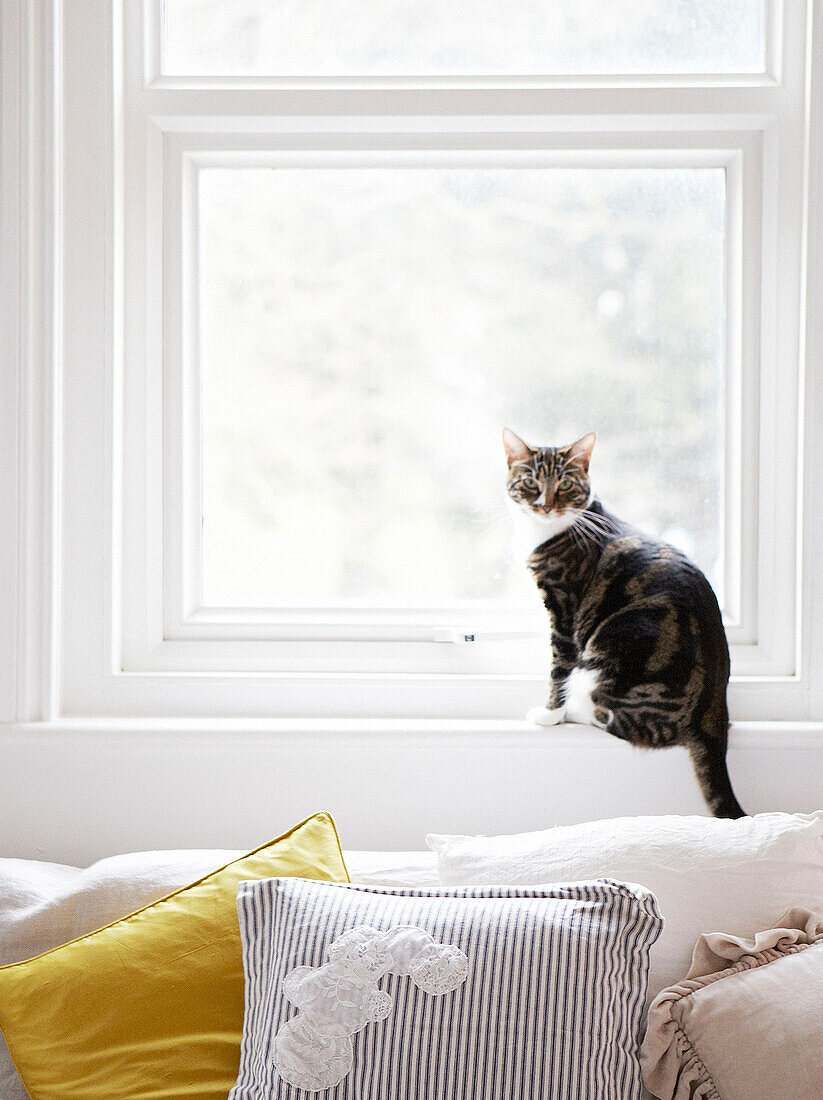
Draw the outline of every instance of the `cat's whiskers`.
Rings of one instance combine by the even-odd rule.
[[[599,527],[604,530],[614,531],[616,528],[614,521],[608,517],[602,514],[585,510],[578,512],[578,518],[585,523],[594,527]]]
[[[582,552],[584,548],[584,543],[581,534],[576,528],[575,523],[572,523],[567,529],[569,536],[577,549]]]
[[[616,532],[613,523],[605,517],[594,513],[584,511],[577,514],[569,530],[574,531],[579,538],[584,541],[599,542],[602,538]]]

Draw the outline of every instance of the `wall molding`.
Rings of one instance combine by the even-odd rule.
[[[4,687],[0,712],[22,720],[49,719],[57,714],[58,611],[59,507],[61,291],[61,125],[60,3],[17,0],[3,7],[4,194],[11,197],[3,206],[5,293],[3,301],[4,342],[13,364],[3,396],[10,402],[3,410],[4,469],[13,472],[4,486],[10,496],[3,513],[11,518],[0,539],[0,557],[15,564],[5,575],[16,579],[7,589],[0,660]]]
[[[10,582],[0,586],[0,718],[16,717],[18,626],[18,595],[15,581],[18,567],[18,420],[21,338],[18,298],[23,276],[23,243],[21,239],[22,111],[19,83],[23,62],[21,55],[21,27],[22,3],[9,2],[0,9],[0,129],[3,135],[3,154],[0,160],[0,185],[4,199],[0,207],[0,240],[3,281],[0,285],[0,338],[5,356],[0,405],[0,506],[5,521],[0,530],[0,574]]]

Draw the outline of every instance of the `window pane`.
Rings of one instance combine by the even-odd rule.
[[[167,74],[376,76],[397,75],[540,75],[741,72],[764,70],[766,0],[546,0],[452,0],[380,0],[379,4],[358,0],[165,0],[164,69]]]
[[[591,468],[601,499],[625,518],[682,545],[721,587],[723,364],[724,173],[721,169],[397,168],[220,168],[203,169],[200,178],[200,308],[203,421],[204,599],[211,606],[345,605],[429,606],[466,601],[516,601],[532,596],[528,581],[511,565],[501,430],[506,424],[534,443],[569,443],[591,429],[600,433]]]

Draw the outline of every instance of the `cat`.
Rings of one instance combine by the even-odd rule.
[[[607,511],[594,494],[588,472],[596,437],[593,432],[565,447],[531,446],[507,428],[502,438],[508,465],[508,494],[513,504],[530,568],[552,624],[551,688],[547,706],[529,710],[528,721],[547,726],[564,721],[585,722],[640,747],[686,746],[704,797],[715,817],[735,818],[745,816],[732,790],[726,764],[728,717],[726,695],[729,673],[729,651],[716,597],[704,574],[677,549],[647,536]]]

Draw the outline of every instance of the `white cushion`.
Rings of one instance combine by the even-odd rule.
[[[343,856],[351,881],[355,883],[373,886],[399,886],[419,888],[440,886],[436,854],[430,850],[394,852],[344,850]]]
[[[746,937],[773,925],[787,909],[799,905],[816,912],[823,912],[823,811],[811,814],[766,813],[737,820],[672,816],[611,819],[532,833],[490,837],[430,835],[427,842],[436,852],[443,886],[520,885],[586,880],[603,876],[640,883],[657,897],[665,924],[662,935],[651,951],[649,1001],[663,988],[679,982],[689,970],[693,948],[703,933],[720,931]]]

